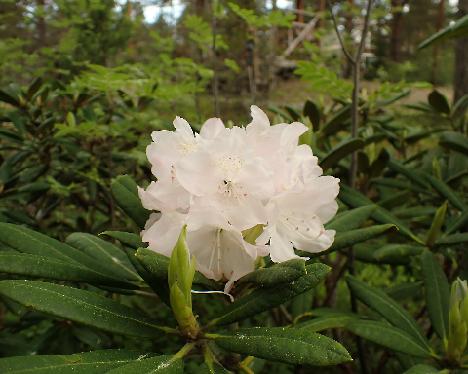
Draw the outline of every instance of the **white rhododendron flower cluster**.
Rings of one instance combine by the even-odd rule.
[[[149,243],[149,248],[169,257],[183,227],[187,226],[187,244],[190,252],[195,257],[198,270],[210,279],[227,281],[226,292],[230,289],[234,281],[254,270],[255,262],[259,256],[269,256],[273,262],[281,262],[298,257],[293,248],[313,253],[322,251],[330,247],[334,239],[335,231],[324,229],[324,224],[334,216],[337,210],[336,198],[339,191],[339,179],[322,175],[322,170],[308,145],[298,145],[299,136],[308,130],[302,123],[280,124],[271,126],[267,115],[256,106],[251,106],[252,122],[245,127],[226,128],[219,118],[206,120],[199,134],[193,132],[188,122],[177,116],[174,122],[175,131],[156,131],[152,133],[152,142],[147,148],[147,156],[157,181],[151,183],[146,190],[139,188],[139,195],[144,208],[158,212],[152,213],[142,233],[142,241]],[[264,228],[253,245],[244,240],[243,232],[256,226]]]

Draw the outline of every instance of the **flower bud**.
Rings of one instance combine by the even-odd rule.
[[[467,346],[468,340],[468,290],[467,281],[462,281],[458,279],[452,283],[450,299],[449,320],[449,334],[447,348],[447,353],[449,357],[455,361],[459,361],[463,354]]]
[[[180,234],[177,242],[172,252],[169,265],[168,278],[170,293],[170,301],[173,312],[183,334],[192,339],[198,335],[199,327],[195,317],[192,312],[192,306],[191,289],[195,271],[195,261],[190,259],[189,252],[186,243],[186,227],[183,227]]]

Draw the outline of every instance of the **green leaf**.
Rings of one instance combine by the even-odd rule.
[[[450,106],[446,97],[442,94],[436,90],[433,90],[428,96],[428,101],[432,108],[436,110],[437,112],[445,114],[449,114],[450,112]]]
[[[372,204],[371,205],[359,207],[354,209],[348,210],[338,214],[331,222],[326,225],[326,228],[335,230],[338,232],[346,231],[358,228],[370,217],[371,213],[375,210],[376,206]]]
[[[422,49],[436,42],[449,38],[460,37],[468,35],[468,15],[464,16],[448,26],[440,30],[426,39],[418,45],[417,49]]]
[[[21,107],[21,105],[18,99],[6,92],[2,90],[0,90],[0,101],[1,101],[16,107]]]
[[[373,257],[377,262],[389,264],[407,264],[409,260],[409,257],[420,255],[424,249],[424,246],[419,246],[407,244],[388,244],[383,246],[376,249],[373,253]]]
[[[441,196],[445,198],[455,207],[461,211],[467,210],[466,206],[460,197],[443,181],[436,178],[429,174],[423,174],[426,179],[432,186]]]
[[[262,287],[255,290],[226,307],[224,311],[216,318],[210,322],[210,325],[224,325],[247,318],[280,305],[293,298],[315,287],[320,281],[324,279],[330,269],[327,265],[317,263],[306,266],[307,274],[290,283],[273,287]]]
[[[447,225],[447,229],[445,230],[445,234],[447,235],[451,234],[456,231],[463,228],[464,227],[468,224],[468,209],[464,211],[458,217],[452,220],[450,224]]]
[[[250,282],[259,284],[263,286],[272,286],[293,281],[306,274],[305,261],[302,259],[294,259],[276,264],[267,268],[262,268],[250,273],[238,280],[238,284],[245,282]]]
[[[0,252],[0,273],[10,274],[66,281],[84,282],[99,285],[103,285],[127,288],[137,288],[125,281],[119,281],[101,274],[77,264],[68,262],[64,262],[56,259],[41,256],[22,253]]]
[[[422,263],[422,268],[425,290],[426,301],[429,315],[433,328],[441,339],[447,338],[448,326],[448,318],[449,300],[450,294],[448,281],[444,272],[433,254],[429,251],[424,251],[421,257]]]
[[[468,153],[468,138],[461,133],[452,131],[447,131],[442,134],[439,140],[439,144],[444,147],[461,153],[466,156]]]
[[[157,374],[157,373],[172,374],[181,374],[184,372],[183,367],[183,361],[175,356],[166,355],[162,355],[141,360],[137,360],[131,363],[106,372],[106,374],[148,374],[152,373]]]
[[[21,374],[25,373],[38,374],[100,374],[112,369],[149,356],[149,354],[131,351],[117,349],[113,350],[103,350],[84,353],[79,353],[68,355],[36,355],[9,357],[0,359],[0,372],[3,374]]]
[[[435,244],[438,246],[447,246],[464,243],[468,242],[468,233],[456,233],[458,234],[447,235],[449,236],[444,236],[441,238],[437,240]]]
[[[421,244],[424,244],[418,237],[414,235],[408,227],[400,220],[387,210],[377,205],[375,209],[370,216],[375,220],[380,223],[391,223],[397,226],[399,230],[399,232]],[[342,201],[348,205],[354,208],[374,204],[372,201],[362,194],[355,190],[354,190],[347,186],[342,184],[340,187],[340,194],[339,196]]]
[[[414,299],[418,297],[421,293],[420,291],[423,285],[423,282],[407,282],[405,283],[401,283],[394,286],[388,287],[385,291],[389,296],[396,300],[401,299]]]
[[[73,233],[66,238],[67,243],[94,258],[98,262],[107,266],[117,277],[133,281],[137,281],[141,280],[127,256],[122,250],[112,244],[101,239],[93,235],[84,233]]]
[[[55,316],[98,328],[107,331],[127,335],[142,337],[153,337],[161,335],[161,330],[165,329],[155,324],[150,320],[135,310],[92,292],[61,285],[39,281],[17,280],[5,280],[0,282],[0,294],[29,308]]]
[[[119,281],[123,279],[116,278],[112,272],[108,270],[105,264],[101,264],[93,258],[69,245],[65,244],[29,229],[21,226],[7,223],[0,223],[0,242],[20,252],[53,258],[65,262],[79,264],[104,276],[113,278]]]
[[[405,330],[389,325],[386,323],[378,321],[362,320],[354,320],[347,324],[345,328],[354,334],[373,342],[393,350],[399,352],[414,356],[423,357],[430,357],[430,351],[426,348],[420,345],[418,341],[414,339],[414,337],[405,332]]]
[[[331,248],[326,253],[330,252],[343,249],[365,241],[383,234],[391,230],[396,229],[396,226],[392,224],[385,224],[381,225],[376,225],[365,228],[353,230],[342,232],[337,234]]]
[[[398,162],[393,160],[390,160],[387,165],[392,170],[406,177],[407,179],[416,184],[420,187],[427,190],[428,184],[425,179],[421,172],[417,170],[408,168],[402,165]]]
[[[305,328],[309,331],[317,332],[333,328],[343,328],[354,319],[358,318],[357,316],[346,314],[338,314],[332,315],[319,317],[296,325],[296,328],[300,329]]]
[[[326,137],[335,133],[340,130],[349,123],[351,109],[351,105],[347,105],[342,107],[324,126],[321,131],[322,136]]]
[[[118,205],[141,229],[145,224],[149,216],[150,212],[143,208],[137,192],[137,185],[131,177],[127,175],[123,175],[114,179],[111,185],[112,193]]]
[[[428,343],[418,326],[410,314],[391,298],[383,291],[370,286],[363,282],[358,280],[352,276],[348,276],[347,281],[349,287],[351,291],[357,298],[392,324],[397,327],[403,330],[414,339],[417,344],[423,349],[427,349]]]
[[[250,355],[261,358],[293,364],[305,364],[317,366],[337,365],[352,360],[351,356],[341,344],[325,336],[312,332],[307,329],[302,329],[275,327],[264,328],[252,328],[240,329],[232,333],[210,334],[217,344],[226,350],[242,354]]]
[[[408,370],[403,373],[404,374],[434,374],[441,373],[438,369],[432,366],[425,364],[418,364],[413,366]]]
[[[352,153],[357,150],[363,148],[365,144],[362,139],[354,138],[345,140],[336,146],[324,157],[320,163],[320,166],[325,170],[338,164],[340,160],[344,158]]]
[[[442,206],[438,208],[436,212],[430,228],[428,232],[426,240],[426,245],[431,248],[441,234],[441,229],[445,221],[446,214],[447,208],[447,201]]]
[[[305,103],[303,110],[303,115],[309,118],[310,121],[312,125],[314,131],[319,131],[320,125],[320,111],[318,107],[313,101],[309,100],[308,99]]]
[[[131,233],[119,231],[105,231],[98,235],[106,236],[110,237],[119,241],[123,244],[127,245],[132,248],[135,249],[139,248],[144,246],[139,235]]]

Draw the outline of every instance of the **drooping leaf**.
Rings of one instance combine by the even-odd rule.
[[[306,266],[307,274],[290,283],[273,287],[262,287],[255,290],[243,297],[238,299],[233,303],[227,306],[220,315],[210,322],[210,325],[224,325],[250,317],[279,305],[315,287],[326,275],[330,269],[327,265],[317,263]]]
[[[444,147],[461,153],[466,156],[468,153],[468,138],[464,135],[458,132],[451,131],[447,131],[442,134],[439,140],[439,144]]]
[[[146,221],[147,221],[150,212],[143,208],[137,192],[137,185],[131,177],[127,175],[123,175],[114,179],[111,185],[112,193],[118,205],[140,228],[144,227]]]
[[[93,235],[85,233],[73,233],[66,238],[66,243],[67,243],[94,258],[99,262],[108,266],[116,276],[126,279],[136,281],[141,280],[137,274],[133,266],[128,259],[127,255],[120,249],[112,244],[101,239]]]
[[[116,349],[104,350],[66,355],[35,355],[0,358],[0,372],[3,374],[21,374],[25,373],[36,374],[100,374],[112,369],[152,355],[138,352]]]
[[[415,338],[404,330],[380,321],[362,320],[353,320],[346,325],[345,328],[354,334],[395,351],[414,356],[421,357],[430,357],[430,352],[427,347],[421,346]]]
[[[295,280],[301,276],[305,275],[306,273],[305,261],[301,259],[293,259],[288,261],[276,264],[267,268],[262,268],[248,274],[240,279],[239,279],[238,283],[249,282],[256,283],[263,286],[272,286],[283,283],[287,283]]]
[[[111,278],[87,268],[73,262],[66,262],[47,257],[23,253],[0,252],[0,273],[39,278],[67,281],[84,282],[97,285],[103,285],[127,288],[135,288],[137,287],[123,280],[121,281]]]
[[[320,166],[325,170],[338,164],[340,160],[344,158],[349,155],[355,151],[364,147],[364,140],[356,138],[352,138],[345,141],[339,144],[335,147],[324,157],[320,163]]]
[[[430,319],[434,329],[441,339],[447,338],[448,329],[448,325],[449,291],[449,286],[447,278],[443,270],[437,261],[434,255],[429,251],[424,251],[421,257],[422,263],[421,262],[425,289],[426,302]]]
[[[141,374],[159,374],[157,373],[166,374],[181,374],[184,372],[183,367],[183,362],[181,359],[174,356],[166,355],[160,355],[162,356],[157,356],[134,361],[128,364],[116,368],[105,373],[108,374],[132,374],[136,373]]]
[[[327,229],[332,229],[338,232],[346,231],[356,229],[362,225],[370,216],[373,211],[375,210],[376,206],[372,204],[371,205],[359,207],[354,209],[348,210],[338,214],[331,222],[325,225]]]
[[[8,298],[32,309],[58,317],[81,323],[111,332],[127,335],[143,337],[158,337],[165,328],[159,326],[133,309],[92,292],[67,286],[38,281],[18,280],[5,280],[0,282],[0,295]]]
[[[459,19],[455,22],[440,30],[426,39],[418,45],[418,49],[422,49],[434,43],[448,38],[452,38],[466,36],[468,32],[468,14]]]
[[[114,278],[119,281],[123,281],[117,277],[103,264],[101,264],[91,257],[84,253],[69,245],[56,240],[27,228],[17,225],[6,223],[0,223],[0,250],[2,243],[20,252],[52,258],[65,262],[72,262],[83,266],[108,277]]]
[[[403,264],[408,263],[410,257],[412,257],[421,254],[425,247],[416,245],[406,244],[388,244],[383,246],[376,249],[373,253],[373,258],[378,262],[390,264]]]
[[[313,131],[318,131],[320,127],[320,111],[318,107],[313,101],[309,100],[307,100],[304,106],[303,111],[303,115],[308,117],[313,127]]]
[[[268,328],[252,328],[240,329],[236,331],[217,334],[211,334],[217,344],[228,351],[255,356],[269,360],[278,361],[293,364],[307,364],[317,366],[335,365],[353,360],[343,346],[337,342],[325,336],[309,331],[306,328],[302,329],[275,327]]]
[[[429,174],[425,173],[423,175],[430,184],[441,196],[445,198],[455,207],[461,211],[467,210],[466,206],[462,200],[455,191],[454,191],[443,181],[436,178]]]
[[[408,370],[403,373],[404,374],[437,374],[442,372],[438,370],[438,369],[432,366],[425,364],[418,364],[413,366]]]
[[[384,318],[393,325],[403,330],[414,339],[417,344],[423,349],[427,349],[428,345],[427,340],[410,314],[391,298],[382,290],[372,287],[361,281],[351,276],[347,278],[348,285],[351,291],[357,298]]]

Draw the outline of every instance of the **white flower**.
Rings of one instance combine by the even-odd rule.
[[[142,240],[148,243],[150,248],[169,257],[182,228],[187,225],[187,244],[191,254],[195,257],[198,270],[209,278],[227,282],[225,290],[229,290],[234,282],[254,269],[257,257],[269,255],[275,263],[298,257],[293,249],[311,252],[320,252],[330,247],[334,239],[334,230],[324,230],[324,224],[334,216],[337,210],[336,197],[339,190],[338,179],[323,175],[317,159],[308,145],[298,145],[300,135],[307,131],[307,127],[300,123],[270,125],[268,118],[257,106],[251,106],[252,122],[244,128],[238,127],[226,128],[220,119],[214,118],[207,120],[198,134],[194,134],[189,125],[184,119],[177,117],[174,123],[175,131],[157,131],[152,133],[153,142],[147,148],[147,155],[157,181],[150,184],[146,190],[139,188],[139,195],[144,208],[158,212],[151,215],[142,233]],[[246,243],[241,232],[261,224],[264,228],[254,245]]]

